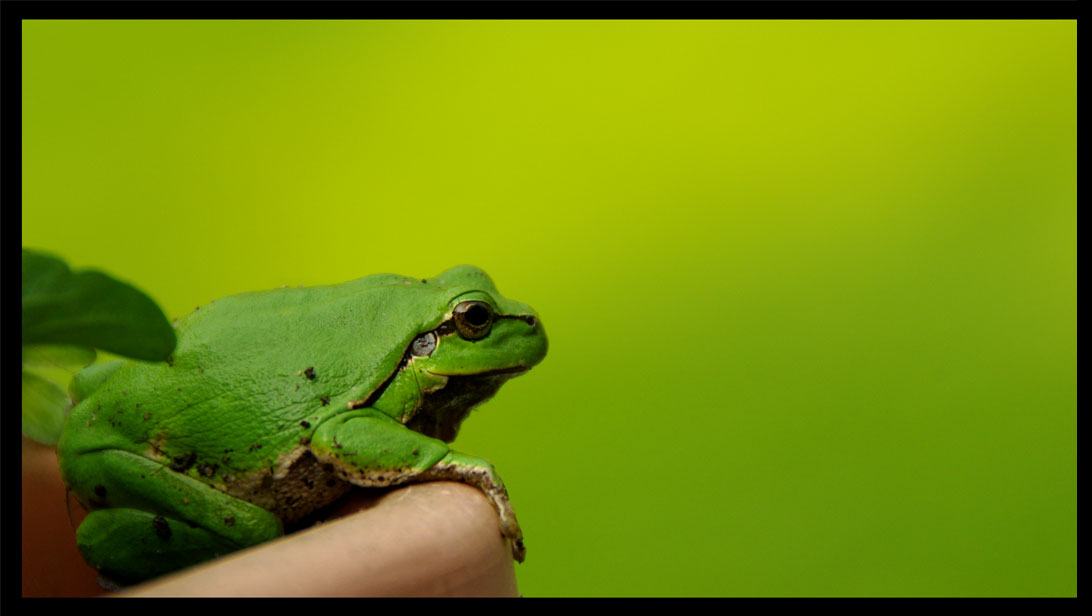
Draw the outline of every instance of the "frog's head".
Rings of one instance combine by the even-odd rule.
[[[389,412],[393,406],[401,409],[400,420],[413,430],[449,442],[454,440],[460,425],[472,408],[492,397],[504,382],[527,371],[543,359],[547,351],[547,339],[540,318],[530,306],[504,298],[496,289],[488,275],[476,267],[463,265],[446,271],[435,278],[422,282],[441,293],[436,306],[442,306],[439,324],[415,335],[410,342],[401,367],[392,384],[375,405]]]

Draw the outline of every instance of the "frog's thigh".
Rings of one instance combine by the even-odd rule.
[[[415,479],[422,471],[431,467],[449,452],[447,445],[441,441],[418,433],[389,418],[366,409],[337,416],[318,426],[312,438],[310,446],[313,453],[321,462],[330,463],[349,482],[364,487],[396,485]]]
[[[114,577],[129,581],[143,580],[184,568],[239,549],[243,547],[200,527],[195,527],[176,519],[136,509],[114,508],[91,512],[79,527],[76,535],[77,545],[88,564]]]
[[[254,545],[280,536],[283,532],[280,521],[273,513],[227,494],[145,457],[122,450],[103,450],[82,454],[68,471],[70,483],[74,485],[93,486],[96,498],[103,500],[112,508],[126,508],[161,515],[200,527],[240,547]]]

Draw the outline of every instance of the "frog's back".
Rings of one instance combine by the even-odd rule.
[[[444,299],[421,281],[383,274],[326,287],[290,288],[241,294],[220,299],[198,309],[177,323],[178,344],[170,360],[162,363],[126,362],[75,408],[68,421],[79,430],[66,429],[65,451],[117,448],[164,460],[184,459],[220,475],[279,465],[278,458],[306,443],[313,428],[327,418],[347,409],[347,401],[364,399],[394,372],[414,335],[435,325],[444,310]],[[416,323],[414,314],[432,316]]]

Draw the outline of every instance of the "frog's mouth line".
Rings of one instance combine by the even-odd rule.
[[[516,366],[508,368],[496,369],[483,372],[464,374],[447,374],[426,369],[423,371],[434,376],[438,376],[450,378],[465,378],[488,377],[507,374],[512,375],[518,375],[529,371],[531,367],[521,366]]]

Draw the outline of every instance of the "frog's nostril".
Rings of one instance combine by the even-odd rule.
[[[527,322],[531,328],[535,328],[537,324],[537,322],[536,318],[532,316],[533,317],[528,317]]]

